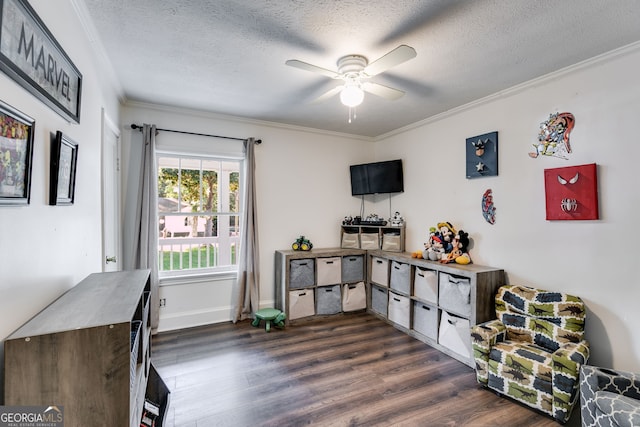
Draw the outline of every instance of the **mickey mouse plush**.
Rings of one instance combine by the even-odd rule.
[[[453,249],[447,256],[440,261],[442,263],[455,263],[464,265],[472,263],[467,250],[469,244],[469,240],[468,233],[464,232],[463,230],[459,230],[455,235],[452,242]]]

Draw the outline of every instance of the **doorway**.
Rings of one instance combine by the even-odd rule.
[[[102,113],[102,237],[103,241],[102,262],[103,271],[107,272],[121,270],[121,243],[120,234],[121,226],[120,203],[121,188],[120,155],[120,133],[118,128],[107,115],[103,108]]]

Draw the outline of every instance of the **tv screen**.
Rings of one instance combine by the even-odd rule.
[[[382,193],[395,193],[404,191],[402,161],[400,159],[396,160],[354,165],[350,166],[352,196],[358,195]]]

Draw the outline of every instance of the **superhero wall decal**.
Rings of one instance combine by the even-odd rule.
[[[498,132],[493,132],[466,139],[466,178],[469,179],[483,177],[494,176],[498,175]]]
[[[571,153],[570,134],[574,127],[575,123],[575,118],[572,113],[565,112],[550,114],[549,118],[540,124],[540,129],[538,135],[538,141],[534,146],[535,152],[529,152],[530,157],[535,158],[542,156],[551,156],[564,159],[568,159],[568,154]]]
[[[583,165],[549,169],[544,170],[546,206],[546,220],[595,220],[599,219],[597,180],[597,168],[596,163]]]

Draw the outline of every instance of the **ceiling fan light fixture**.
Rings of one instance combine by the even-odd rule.
[[[344,105],[352,108],[358,106],[363,102],[364,96],[364,92],[360,86],[361,85],[355,84],[349,84],[345,85],[344,89],[340,93],[340,100]]]

